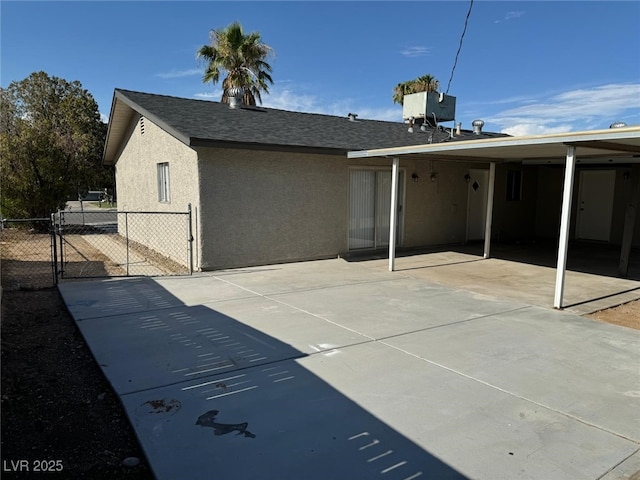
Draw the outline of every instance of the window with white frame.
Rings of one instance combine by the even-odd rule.
[[[158,198],[159,202],[168,203],[170,202],[169,187],[169,165],[168,161],[163,163],[157,163],[157,174],[158,194]]]

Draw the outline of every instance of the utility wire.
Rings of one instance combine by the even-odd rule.
[[[449,90],[453,77],[456,66],[458,61],[458,57],[460,53],[462,47],[463,41],[466,31],[468,22],[471,12],[474,0],[470,0],[469,9],[467,13],[462,34],[460,40],[458,49],[455,58],[450,78],[448,82],[447,89],[445,93],[448,94]]]

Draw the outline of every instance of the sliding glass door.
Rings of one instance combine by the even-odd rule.
[[[364,249],[370,249],[388,246],[389,242],[390,208],[392,177],[390,170],[358,169],[350,170],[350,213],[349,250]],[[403,190],[404,184],[404,172],[400,170],[398,190],[398,221],[397,236],[399,243],[402,221],[402,206],[404,194]]]

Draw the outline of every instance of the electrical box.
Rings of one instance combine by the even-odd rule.
[[[411,118],[417,119],[422,118],[430,124],[434,124],[434,115],[437,122],[443,122],[455,120],[455,111],[456,97],[437,92],[420,92],[403,96],[403,120],[407,120]]]

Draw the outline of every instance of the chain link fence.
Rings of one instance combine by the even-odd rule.
[[[32,218],[30,219],[3,219],[0,228],[0,284],[4,290],[37,289],[55,286],[56,282],[56,277],[52,261],[54,257],[54,237],[52,233],[52,224],[50,218]]]
[[[193,268],[191,212],[132,212],[88,210],[75,212],[61,211],[55,215],[58,254],[59,260],[57,266],[62,278],[82,278],[128,276],[155,276],[192,274]]]
[[[7,290],[45,288],[55,286],[59,279],[73,279],[126,276],[149,276],[188,275],[193,272],[193,242],[190,208],[185,212],[121,212],[113,210],[60,211],[48,218],[16,219],[2,219],[0,231],[0,285]]]

